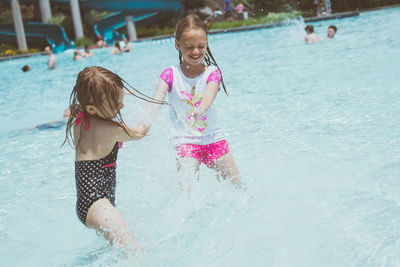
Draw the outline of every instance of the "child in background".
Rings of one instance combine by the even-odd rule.
[[[121,54],[123,51],[120,46],[119,41],[115,41],[114,47],[113,47],[111,51],[111,55],[114,55]]]
[[[244,6],[242,2],[243,1],[239,1],[239,3],[236,7],[236,11],[238,15],[239,20],[243,20],[243,16]]]
[[[90,51],[90,47],[87,45],[85,46],[84,47],[84,51],[83,56],[86,57],[91,57],[95,55]]]
[[[118,151],[121,147],[121,142],[142,139],[151,127],[147,124],[138,125],[134,128],[129,128],[122,119],[120,110],[124,107],[123,101],[125,87],[122,78],[110,71],[100,67],[94,66],[85,68],[78,75],[77,80],[70,97],[70,114],[67,124],[65,141],[73,144],[76,150],[75,175],[77,194],[76,210],[79,219],[86,226],[102,233],[109,242],[115,244],[120,244],[130,252],[135,252],[141,249],[134,234],[121,214],[115,207],[116,169],[116,163]]]
[[[103,48],[108,46],[108,44],[104,41],[102,36],[98,36],[98,40],[96,44],[97,47],[99,48]]]
[[[306,43],[317,43],[319,41],[319,37],[318,35],[314,33],[314,27],[311,25],[307,25],[305,28],[306,34],[307,34],[305,38]]]
[[[124,41],[125,46],[124,47],[123,52],[131,52],[132,50],[132,48],[130,44],[128,39],[125,37],[123,41]]]
[[[29,66],[30,65],[24,65],[21,69],[23,72],[27,72],[31,70]]]
[[[75,49],[74,52],[73,61],[77,61],[83,59],[83,57],[77,49]]]
[[[183,188],[190,192],[190,179],[198,174],[200,163],[204,164],[208,167],[215,170],[225,179],[229,179],[232,183],[239,184],[239,173],[231,154],[223,132],[217,123],[217,113],[213,103],[222,83],[225,92],[226,91],[219,67],[215,61],[208,45],[208,28],[197,15],[188,15],[177,24],[175,36],[175,45],[179,53],[180,64],[168,68],[162,72],[160,81],[157,87],[153,98],[163,101],[168,94],[168,101],[171,107],[170,114],[172,125],[172,131],[171,141],[177,152],[177,167]],[[183,177],[188,172],[181,172],[190,169],[190,175]]]
[[[53,48],[50,46],[46,46],[45,49],[45,53],[49,55],[48,62],[48,69],[53,70],[55,69],[57,65],[57,61],[56,57],[53,52]]]

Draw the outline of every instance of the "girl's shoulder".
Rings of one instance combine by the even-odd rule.
[[[211,65],[209,66],[208,66],[206,70],[207,74],[206,73],[207,78],[207,82],[209,82],[211,80],[216,80],[214,79],[221,80],[221,76],[222,76],[221,72],[218,67]]]
[[[81,133],[86,133],[90,135],[100,133],[103,135],[106,135],[113,132],[111,131],[114,129],[118,129],[122,127],[118,124],[118,123],[111,120],[104,120],[97,118],[87,118],[83,117],[75,119],[74,124],[74,130],[77,132]]]
[[[206,66],[206,70],[205,71],[211,72],[217,70],[219,70],[218,67],[217,67],[214,65],[208,65],[210,66]]]
[[[177,65],[172,65],[163,70],[163,71],[160,76],[161,77],[171,77],[171,79],[174,75],[175,72],[175,76],[177,74],[179,74],[180,70],[180,64],[175,64]]]
[[[174,76],[173,73],[174,72],[172,68],[173,67],[170,67],[166,69],[161,73],[160,78],[163,81],[168,85],[168,91],[170,92],[172,88],[173,80],[174,80],[173,77]]]
[[[96,135],[98,134],[106,136],[107,138],[111,140],[111,142],[114,142],[114,138],[124,132],[124,126],[119,123],[119,122],[111,120],[105,120],[97,119],[96,122],[96,128],[94,129],[96,133]]]
[[[88,122],[88,127],[81,132],[89,137],[95,143],[109,144],[113,144],[118,136],[123,132],[123,127],[117,122],[109,120],[105,120],[94,118],[90,118]]]
[[[183,72],[179,64],[178,65],[174,65],[167,68],[161,73],[160,78],[169,86],[169,90],[172,86],[172,83],[176,78],[181,79],[190,79],[192,78],[187,78]],[[221,74],[220,70],[215,66],[211,65],[204,68],[204,72],[199,75],[196,79],[200,78],[208,80],[211,78],[211,79],[215,79],[215,77],[219,77],[219,81],[220,80]]]
[[[173,66],[171,66],[167,68],[163,70],[163,71],[160,76],[162,77],[165,76],[173,75]]]
[[[205,71],[205,72],[207,76],[207,77],[215,75],[221,75],[221,73],[218,67],[214,66],[215,65],[210,65],[209,67],[208,65]]]

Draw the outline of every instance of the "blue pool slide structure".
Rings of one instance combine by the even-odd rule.
[[[159,23],[174,17],[179,17],[183,15],[183,6],[180,0],[168,0],[160,1],[152,0],[148,1],[144,0],[140,1],[136,0],[115,1],[103,0],[91,0],[88,4],[91,8],[100,10],[117,11],[117,12],[108,16],[97,22],[94,29],[97,36],[101,36],[108,44],[112,43],[123,38],[116,30],[127,25],[126,18],[129,16],[133,16],[134,22],[136,26],[146,25],[157,22]]]
[[[68,39],[63,27],[55,24],[44,23],[36,22],[29,22],[24,24],[25,34],[28,44],[33,45],[37,47],[44,47],[48,45],[52,46],[55,53],[64,51],[65,49],[74,48],[74,43]],[[0,42],[2,43],[17,44],[15,31],[13,23],[0,23]]]
[[[121,40],[125,37],[116,31],[116,30],[123,27],[127,25],[126,18],[128,16],[133,15],[134,19],[135,26],[142,26],[147,25],[153,23],[158,23],[166,20],[172,17],[180,17],[183,13],[183,9],[178,5],[174,6],[170,6],[170,9],[162,8],[164,9],[155,9],[143,11],[136,10],[136,11],[131,13],[125,12],[117,12],[105,17],[101,20],[97,22],[94,29],[97,36],[101,36],[108,44],[112,44],[115,41]]]
[[[126,17],[130,16],[134,18],[135,25],[144,25],[155,22],[160,23],[170,18],[179,17],[183,14],[183,5],[180,0],[88,0],[79,0],[79,6],[101,11],[114,11],[117,12],[100,20],[95,26],[95,31],[98,36],[102,36],[107,43],[112,43],[116,40],[120,40],[123,36],[119,35],[116,30],[126,25]],[[25,35],[28,43],[38,45],[52,45],[54,52],[60,52],[66,49],[74,47],[74,43],[68,39],[62,26],[47,23],[31,22],[24,24]],[[16,35],[14,27],[12,23],[0,24],[0,43],[16,43]],[[63,3],[68,4],[70,0],[51,0],[51,2]],[[34,2],[33,0],[20,0],[20,4],[28,4]]]

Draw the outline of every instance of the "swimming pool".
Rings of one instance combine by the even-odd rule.
[[[52,72],[46,69],[47,56],[43,56],[0,62],[0,145],[0,254],[4,266],[105,265],[174,266],[392,266],[400,264],[400,99],[400,31],[400,8],[363,13],[358,17],[314,23],[315,31],[323,37],[330,23],[337,25],[339,30],[335,39],[312,45],[304,44],[304,23],[295,23],[289,26],[253,31],[210,36],[210,46],[223,72],[229,98],[220,93],[216,100],[221,125],[225,132],[243,180],[247,183],[247,191],[239,191],[224,183],[219,183],[208,169],[202,168],[199,182],[194,187],[191,196],[183,196],[178,192],[174,154],[169,145],[167,107],[163,110],[149,137],[137,142],[126,143],[119,154],[117,204],[148,253],[136,259],[126,259],[117,251],[108,247],[103,239],[81,225],[75,213],[74,151],[68,146],[60,147],[65,135],[65,128],[24,130],[33,126],[61,118],[77,74],[85,66],[100,65],[110,69],[144,92],[151,95],[162,70],[178,60],[172,39],[134,43],[132,53],[109,57],[110,49],[97,50],[94,57],[73,63],[71,53],[58,54],[58,68]],[[131,121],[139,120],[145,103],[126,97],[124,114]],[[23,74],[20,68],[27,63],[33,70]]]

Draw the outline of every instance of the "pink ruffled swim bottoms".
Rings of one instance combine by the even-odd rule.
[[[226,154],[229,150],[228,142],[226,140],[222,140],[217,142],[205,145],[191,144],[183,144],[176,147],[177,152],[178,156],[185,157],[189,157],[196,158],[199,162],[204,164],[208,167],[210,167],[213,161]]]

